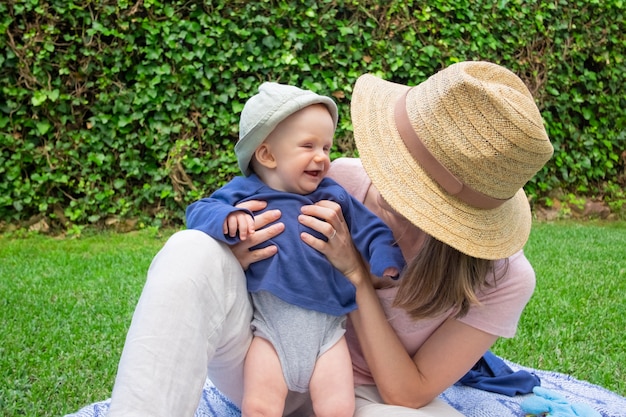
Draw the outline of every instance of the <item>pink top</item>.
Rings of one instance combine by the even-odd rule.
[[[524,255],[522,250],[509,257],[508,268],[503,272],[505,261],[496,261],[496,276],[500,277],[496,285],[476,294],[482,305],[470,307],[468,314],[458,321],[493,335],[510,338],[515,335],[520,317],[535,288],[535,275],[532,267]],[[415,321],[409,317],[404,310],[391,307],[398,288],[387,288],[376,291],[390,323],[409,354],[413,356],[424,342],[453,312],[447,313],[438,318]],[[358,158],[340,158],[332,162],[329,176],[338,182],[360,201],[364,201],[371,183]],[[348,320],[346,336],[352,358],[355,382],[356,385],[375,384],[362,353],[354,329]]]

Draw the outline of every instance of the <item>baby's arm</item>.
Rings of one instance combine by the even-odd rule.
[[[248,213],[243,211],[236,211],[229,214],[224,222],[223,229],[224,234],[234,238],[238,231],[240,240],[244,241],[247,237],[255,232],[253,217]]]

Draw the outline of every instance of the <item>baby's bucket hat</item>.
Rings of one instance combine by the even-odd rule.
[[[294,86],[272,82],[264,82],[259,88],[258,93],[250,98],[245,104],[240,117],[239,130],[239,139],[235,147],[235,151],[241,172],[248,177],[251,173],[249,166],[251,158],[258,146],[262,143],[278,124],[292,114],[308,106],[315,104],[323,104],[327,107],[336,128],[338,120],[338,112],[336,104],[330,97],[322,96],[308,90],[304,90]]]
[[[539,171],[554,153],[534,99],[521,79],[509,70],[489,62],[471,61],[453,64],[414,87],[393,83],[368,74],[359,76],[352,95],[351,112],[355,139],[364,168],[384,199],[392,208],[428,234],[470,256],[486,259],[499,259],[508,257],[524,247],[530,233],[531,215],[529,203],[522,186]]]

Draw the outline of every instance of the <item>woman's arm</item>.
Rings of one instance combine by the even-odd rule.
[[[364,355],[382,398],[388,404],[417,408],[424,406],[463,376],[493,344],[497,337],[464,324],[454,319],[447,320],[434,332],[413,357],[408,354],[386,317],[373,286],[368,267],[354,248],[339,206],[330,202],[321,202],[315,205],[303,207],[300,222],[330,237],[333,229],[337,231],[335,237],[326,242],[303,232],[301,239],[324,254],[356,287],[358,309],[349,314]]]
[[[388,323],[375,292],[368,286],[357,291],[357,302],[359,309],[351,313],[350,317],[361,346],[362,351],[382,398],[386,403],[414,408],[418,408],[427,404],[462,377],[494,343],[497,337],[474,328],[451,318],[446,321],[433,333],[412,358],[408,354]]]

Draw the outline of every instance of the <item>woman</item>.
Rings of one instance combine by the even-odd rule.
[[[301,222],[330,238],[328,242],[303,233],[303,240],[324,254],[356,286],[358,310],[352,313],[347,331],[357,386],[356,416],[459,416],[458,412],[435,397],[464,375],[500,336],[511,337],[534,287],[534,272],[521,251],[530,233],[531,213],[522,186],[544,165],[553,152],[533,98],[519,78],[499,65],[483,62],[464,62],[450,66],[413,88],[397,85],[365,74],[354,87],[351,109],[356,141],[365,172],[355,160],[336,160],[330,174],[390,226],[408,264],[398,286],[390,281],[384,288],[374,289],[367,267],[355,251],[338,206],[328,201],[302,208]],[[192,229],[175,234],[155,258],[129,330],[112,397],[110,415],[193,415],[206,374],[237,405],[241,400],[243,360],[251,339],[249,326],[251,314],[241,267],[273,255],[276,247],[248,250],[281,232],[284,225],[276,222],[231,249]],[[289,397],[285,414],[306,415],[306,397]],[[255,218],[257,230],[279,219],[280,213],[270,210]],[[246,205],[254,212],[264,207],[262,201]]]
[[[348,334],[357,385],[357,416],[393,415],[393,409],[383,403],[419,409],[424,413],[395,409],[399,415],[458,415],[437,405],[436,397],[463,376],[500,336],[513,337],[521,313],[534,289],[534,272],[521,251],[529,235],[531,223],[529,204],[522,187],[549,159],[553,150],[532,97],[520,79],[509,71],[497,65],[483,62],[465,62],[451,66],[414,88],[391,83],[369,75],[361,76],[354,89],[351,107],[355,138],[367,176],[360,174],[366,185],[368,176],[373,184],[368,188],[361,183],[365,204],[392,228],[408,264],[398,287],[375,291],[366,267],[354,251],[337,207],[331,203],[303,208],[303,223],[328,235],[337,233],[336,238],[327,243],[306,234],[303,239],[326,255],[356,286],[358,310],[350,314],[351,324]],[[359,177],[357,167],[348,169],[352,178]]]

